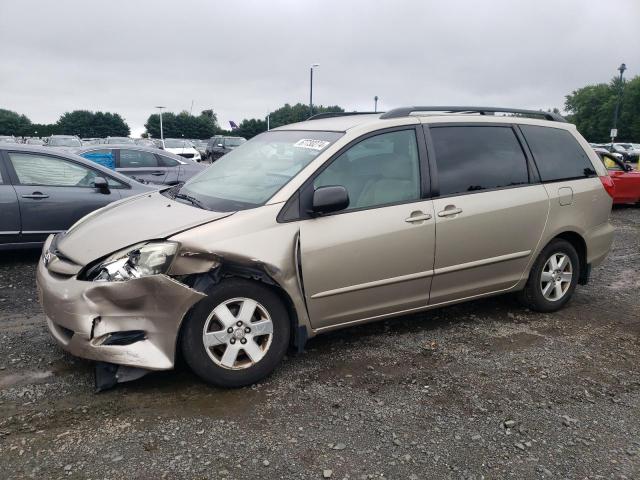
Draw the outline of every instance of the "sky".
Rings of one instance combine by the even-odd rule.
[[[610,81],[621,62],[627,63],[627,79],[640,73],[640,0],[219,0],[0,0],[0,107],[24,113],[35,123],[54,123],[63,112],[81,109],[121,113],[137,137],[144,131],[144,122],[159,104],[174,112],[213,108],[223,127],[246,118],[261,118],[286,103],[309,102],[309,66],[315,62],[313,104],[339,105],[348,110],[373,110],[374,96],[379,96],[379,110],[411,105],[487,105],[505,107],[562,109],[565,95],[584,85]]]

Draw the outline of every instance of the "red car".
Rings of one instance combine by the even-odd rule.
[[[613,181],[615,188],[613,200],[613,204],[634,204],[640,202],[640,171],[636,170],[630,165],[619,159],[605,153],[598,152],[604,162],[609,174]]]

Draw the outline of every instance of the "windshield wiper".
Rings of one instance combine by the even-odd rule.
[[[181,193],[177,193],[174,195],[174,199],[181,199],[185,200],[189,202],[193,205],[199,208],[204,209],[206,210],[205,206],[199,200],[192,196],[185,194]]]

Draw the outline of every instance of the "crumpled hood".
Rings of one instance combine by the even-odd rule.
[[[86,216],[57,239],[56,249],[63,255],[75,263],[83,266],[97,259],[129,246],[143,241],[166,238],[184,230],[232,215],[235,212],[215,212],[202,209],[170,199],[157,192],[152,192],[128,198],[111,204]]]

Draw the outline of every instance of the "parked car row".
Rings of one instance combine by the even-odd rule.
[[[217,136],[213,136],[207,143],[205,149],[205,158],[212,162],[241,145],[247,141],[245,138],[241,137]]]
[[[173,185],[184,182],[206,168],[198,163],[194,160],[173,153],[168,149],[162,150],[136,145],[126,144],[124,145],[94,145],[75,149],[74,152],[87,159],[94,161],[143,183]]]
[[[616,155],[626,162],[637,163],[640,157],[640,144],[634,143],[609,143],[603,144],[591,143],[590,145],[595,149],[603,150]]]
[[[72,153],[38,146],[1,143],[0,151],[0,250],[38,246],[51,234],[67,230],[82,217],[112,202],[135,195],[156,190],[158,186],[144,185],[127,176]]]

